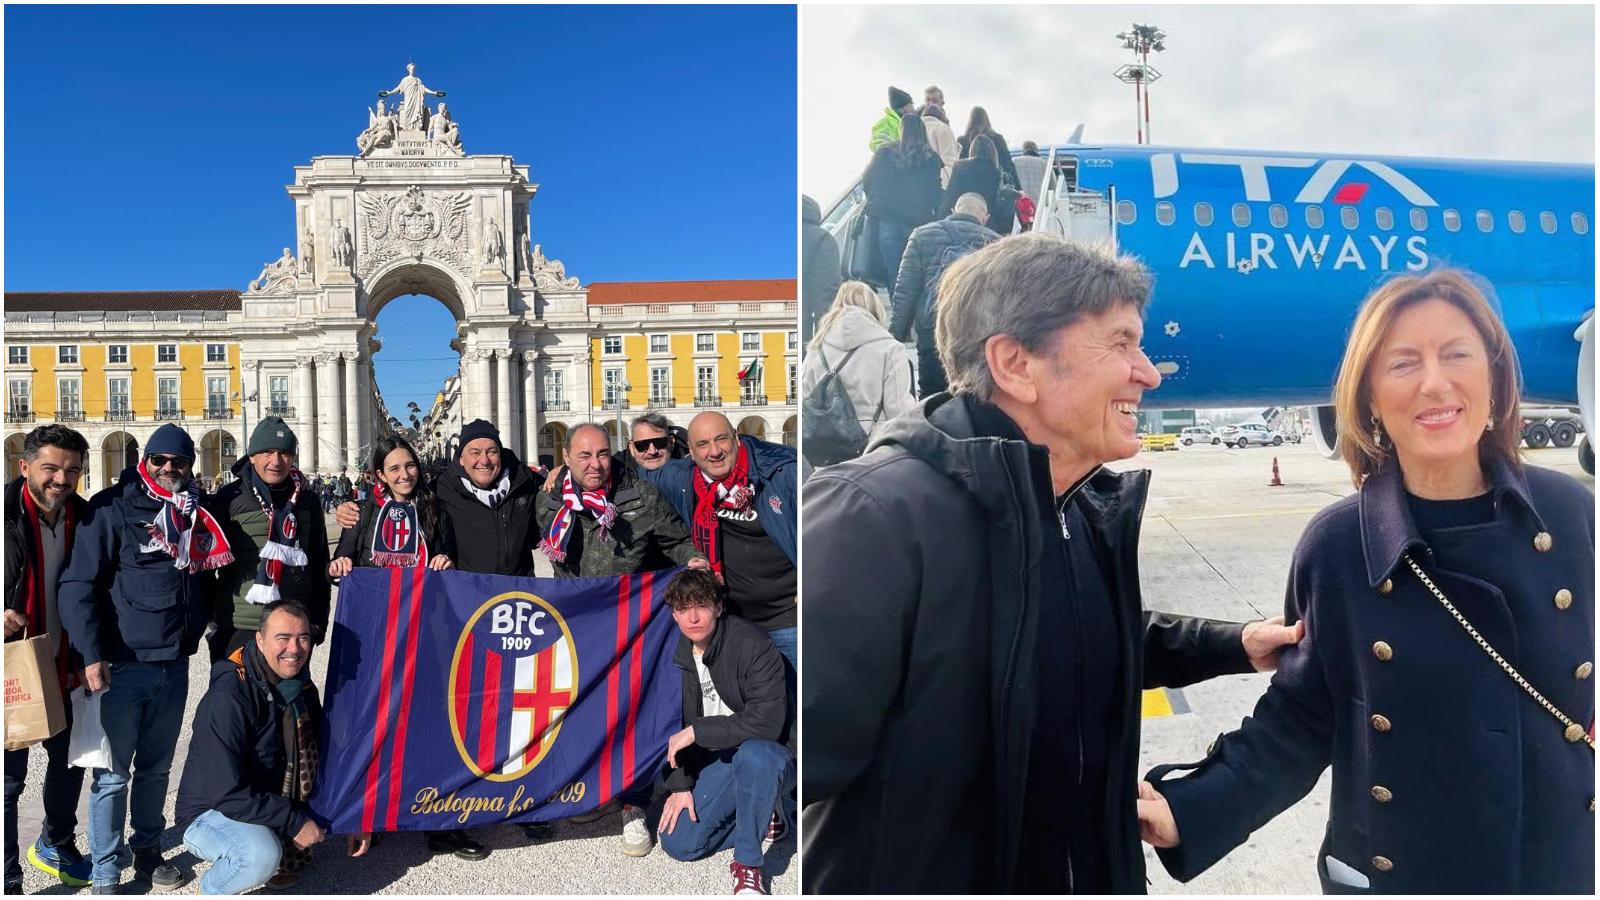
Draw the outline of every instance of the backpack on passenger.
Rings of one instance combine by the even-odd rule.
[[[893,338],[882,337],[850,349],[836,368],[830,365],[822,347],[816,348],[826,374],[807,392],[801,403],[803,453],[812,466],[819,467],[837,464],[860,456],[865,449],[869,435],[861,425],[853,402],[838,375],[862,346]],[[882,400],[872,420],[874,425],[883,411]]]

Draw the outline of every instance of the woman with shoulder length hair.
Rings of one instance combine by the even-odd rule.
[[[949,216],[961,194],[974,193],[984,198],[989,214],[988,227],[1002,236],[1009,234],[1012,228],[1010,215],[1002,215],[1000,196],[1002,180],[994,144],[990,138],[980,135],[972,144],[970,157],[957,161],[954,165],[939,208],[939,217]]]
[[[1187,882],[1310,791],[1325,768],[1333,766],[1329,823],[1316,863],[1323,888],[1329,893],[1594,893],[1594,499],[1591,490],[1562,473],[1522,463],[1518,456],[1518,362],[1510,337],[1476,278],[1460,271],[1444,270],[1392,279],[1365,300],[1357,317],[1335,387],[1339,445],[1358,490],[1311,519],[1292,557],[1285,616],[1305,621],[1305,640],[1285,653],[1268,690],[1239,730],[1218,738],[1201,763],[1156,767],[1140,786],[1141,830],[1173,876]]]
[[[887,285],[892,286],[897,276],[900,260],[911,231],[935,218],[941,197],[942,160],[929,142],[922,118],[914,114],[902,115],[900,136],[897,143],[886,145],[876,151],[863,177],[863,187],[867,200],[867,213],[877,224],[878,251]]]
[[[820,321],[801,370],[800,387],[803,397],[829,372],[834,373],[850,399],[862,431],[869,436],[876,425],[893,418],[915,405],[911,368],[905,347],[887,331],[888,317],[881,298],[871,287],[860,281],[847,281],[841,285],[829,310]],[[843,460],[812,461],[818,467]]]

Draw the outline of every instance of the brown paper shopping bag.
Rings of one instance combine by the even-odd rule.
[[[4,749],[9,750],[20,749],[40,742],[62,731],[66,724],[66,716],[48,636],[42,635],[27,639],[4,643]]]

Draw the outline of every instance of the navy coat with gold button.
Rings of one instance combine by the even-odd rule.
[[[1552,470],[1486,462],[1496,512],[1491,523],[1433,531],[1429,547],[1412,521],[1399,469],[1392,459],[1356,493],[1320,512],[1308,525],[1293,559],[1286,600],[1287,621],[1304,617],[1308,633],[1299,646],[1285,651],[1267,693],[1237,731],[1221,736],[1200,764],[1156,767],[1148,776],[1171,805],[1182,844],[1157,853],[1172,876],[1186,882],[1226,855],[1258,828],[1307,794],[1327,766],[1333,766],[1331,813],[1317,868],[1325,891],[1392,893],[1594,893],[1594,751],[1516,683],[1457,622],[1404,561],[1408,554],[1477,632],[1560,711],[1587,732],[1594,720],[1594,497],[1580,482]],[[1171,771],[1193,769],[1186,777],[1160,780]]]

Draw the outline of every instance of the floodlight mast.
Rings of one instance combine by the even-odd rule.
[[[1150,66],[1148,62],[1149,53],[1165,51],[1164,40],[1167,35],[1158,26],[1135,23],[1129,31],[1119,32],[1116,36],[1122,43],[1122,47],[1133,52],[1138,58],[1137,62],[1120,67],[1113,73],[1118,79],[1135,87],[1137,142],[1141,144],[1150,143],[1150,109],[1148,85],[1161,77],[1161,73]]]

